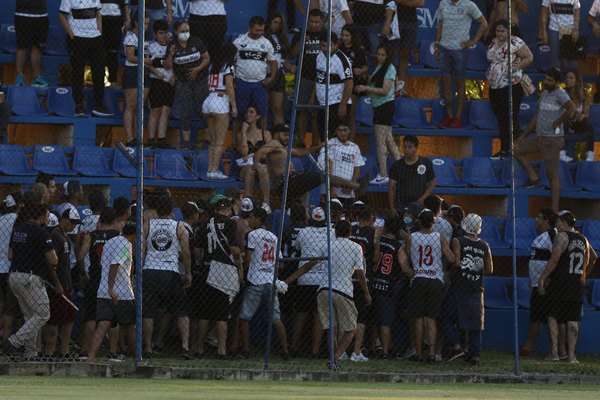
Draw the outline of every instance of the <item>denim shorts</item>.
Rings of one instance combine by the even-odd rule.
[[[440,55],[439,63],[441,76],[450,76],[455,79],[461,80],[465,80],[465,72],[468,61],[468,56],[469,50],[468,48],[457,50],[450,50],[441,46],[439,47]]]
[[[265,310],[268,310],[270,303],[272,291],[272,284],[268,283],[269,284],[255,285],[249,285],[244,290],[242,304],[239,316],[239,318],[247,321],[251,320],[262,304]],[[272,320],[276,321],[280,320],[280,311],[278,295],[275,292],[275,296],[273,310],[273,316]]]

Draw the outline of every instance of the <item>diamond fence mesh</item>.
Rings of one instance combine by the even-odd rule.
[[[294,23],[270,3],[268,11],[218,0],[129,2],[125,0],[17,1],[15,19],[1,28],[3,80],[11,83],[0,96],[0,195],[0,324],[4,355],[11,361],[72,362],[148,362],[153,365],[377,372],[456,371],[516,372],[562,372],[550,362],[564,360],[597,366],[597,332],[600,327],[600,278],[595,264],[600,226],[597,213],[599,168],[594,153],[597,113],[589,80],[591,59],[583,28],[557,29],[580,20],[580,6],[512,4],[512,25],[505,20],[506,8],[464,1],[464,13],[457,15],[454,3],[373,0],[304,2]],[[518,19],[540,15],[540,27],[534,34]],[[589,11],[589,22],[596,31],[596,1]],[[243,21],[232,24],[230,15],[243,9]],[[143,174],[143,199],[134,187]],[[143,208],[143,219],[136,218],[135,207]]]

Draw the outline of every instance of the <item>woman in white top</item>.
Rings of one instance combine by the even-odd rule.
[[[508,23],[504,18],[496,22],[491,30],[496,34],[487,48],[487,57],[489,65],[486,74],[489,83],[490,91],[489,100],[498,121],[501,150],[493,156],[498,157],[508,156],[510,149],[510,139],[508,86],[512,84],[512,111],[513,135],[519,135],[519,114],[521,101],[524,93],[520,82],[523,76],[523,69],[530,65],[533,59],[533,55],[523,40],[516,36],[510,36],[510,52],[508,48]],[[508,72],[509,52],[512,74],[509,80]]]
[[[539,36],[541,44],[549,45],[550,49],[550,67],[558,67],[564,69],[568,68],[576,70],[578,67],[576,60],[568,60],[560,57],[560,44],[562,35],[571,35],[571,39],[574,44],[579,40],[580,0],[542,0],[540,14]]]
[[[209,76],[208,80],[209,94],[202,106],[202,112],[207,125],[207,138],[210,143],[208,150],[208,164],[207,179],[226,179],[229,177],[219,170],[219,166],[222,154],[224,150],[224,143],[228,128],[230,113],[233,118],[237,118],[237,108],[234,90],[234,68],[237,49],[233,44],[228,43],[218,52],[214,55],[212,64],[209,69]]]
[[[594,161],[595,156],[594,151],[594,135],[592,127],[589,121],[591,98],[584,90],[582,77],[579,71],[575,70],[568,70],[565,76],[565,89],[571,100],[576,105],[577,113],[568,123],[564,124],[565,133],[584,134],[586,139],[586,156],[585,161]],[[575,141],[570,141],[565,144],[565,149],[561,150],[560,155],[561,161],[570,162],[575,158]]]

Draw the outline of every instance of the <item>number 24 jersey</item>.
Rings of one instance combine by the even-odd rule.
[[[277,249],[277,237],[271,232],[263,228],[259,228],[251,231],[247,235],[247,249],[253,250],[247,278],[250,283],[254,285],[259,285],[272,283],[275,269],[275,252]],[[281,253],[278,255],[281,257]]]

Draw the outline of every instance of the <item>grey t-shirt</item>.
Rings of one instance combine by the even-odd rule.
[[[539,101],[536,129],[537,136],[546,136],[557,137],[564,136],[563,126],[561,125],[558,135],[552,125],[557,119],[561,117],[566,110],[564,106],[570,98],[566,91],[561,88],[557,88],[551,92],[545,90],[541,93]]]
[[[454,4],[451,0],[441,0],[437,12],[437,17],[442,23],[442,28],[440,46],[450,50],[457,50],[461,49],[461,43],[470,39],[469,33],[472,20],[476,20],[483,15],[475,3],[469,0],[460,0]]]

